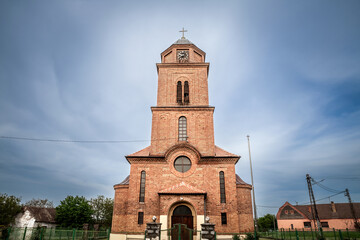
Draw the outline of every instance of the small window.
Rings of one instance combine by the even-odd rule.
[[[143,171],[141,172],[140,187],[139,202],[144,202],[145,194],[145,178],[146,174],[145,171]]]
[[[144,213],[142,212],[138,212],[138,224],[143,224]]]
[[[177,158],[174,162],[174,168],[179,172],[185,173],[186,172],[191,168],[191,163],[190,159],[184,156],[181,156]]]
[[[221,223],[222,225],[226,225],[227,223],[227,214],[225,213],[221,213]]]
[[[189,103],[189,86],[188,81],[185,81],[184,86],[184,103]]]
[[[183,116],[179,118],[179,122],[178,137],[179,141],[187,141],[187,121],[186,117]]]
[[[321,227],[325,228],[329,228],[329,226],[328,222],[321,222]]]
[[[287,210],[285,210],[285,214],[289,214],[289,211]]]
[[[219,174],[220,180],[220,197],[221,203],[226,203],[225,187],[225,184],[224,173],[222,170]]]
[[[304,228],[311,228],[311,222],[304,222]]]
[[[293,231],[294,227],[293,224],[291,224],[291,228]]]
[[[294,210],[290,210],[290,214],[293,215],[294,215]]]
[[[181,81],[178,81],[177,84],[177,103],[181,104],[182,102],[182,85]]]

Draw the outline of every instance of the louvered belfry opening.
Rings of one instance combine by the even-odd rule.
[[[184,103],[189,103],[189,86],[188,81],[185,81],[184,86]]]
[[[182,104],[182,85],[181,81],[178,81],[177,84],[177,103]]]

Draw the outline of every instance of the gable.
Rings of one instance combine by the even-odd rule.
[[[288,205],[284,207],[283,208],[280,213],[280,219],[304,219],[303,215],[302,215],[294,208]]]

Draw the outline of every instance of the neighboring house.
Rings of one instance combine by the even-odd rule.
[[[328,204],[316,204],[318,215],[323,229],[326,230],[335,228],[336,229],[344,229],[355,230],[354,217],[349,203],[336,203],[332,202]],[[287,202],[282,206],[280,207],[276,217],[279,229],[309,229],[314,228],[314,223],[313,218],[312,209],[311,205],[293,205]],[[353,203],[355,215],[358,218],[360,214],[360,203]]]
[[[44,227],[48,227],[48,228],[57,226],[56,225],[55,218],[56,213],[56,209],[54,208],[48,208],[32,207],[27,206],[23,207],[22,212],[17,215],[15,219],[15,227],[37,227],[39,226]]]

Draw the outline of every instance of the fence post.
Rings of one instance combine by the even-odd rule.
[[[339,230],[339,234],[340,240],[343,240],[343,238],[341,230]]]
[[[303,236],[303,240],[306,240],[304,228],[302,230]]]
[[[257,240],[257,232],[255,227],[254,229],[254,236],[255,240]]]
[[[347,234],[348,239],[350,239],[349,231],[348,228],[346,228]]]
[[[276,233],[276,239],[278,239],[278,231],[277,229],[275,235]]]
[[[107,239],[109,240],[110,239],[110,235],[111,231],[110,229],[111,228],[107,229]]]
[[[333,228],[334,238],[336,240],[337,240],[335,228]]]
[[[40,240],[42,240],[43,236],[44,227],[41,227],[40,236]]]
[[[292,239],[291,235],[291,231],[289,227],[289,236],[290,240]]]
[[[25,227],[23,236],[23,240],[25,240],[27,229],[27,227]]]
[[[312,240],[314,240],[314,236],[312,226],[311,228],[311,232]]]
[[[6,238],[6,240],[8,240],[10,236],[12,228],[10,226],[8,229],[8,234]]]
[[[73,230],[72,239],[75,240],[76,231],[75,227]]]
[[[295,229],[296,239],[299,240],[298,232],[296,228]]]
[[[49,240],[51,240],[52,232],[52,228],[50,228],[50,231]]]

